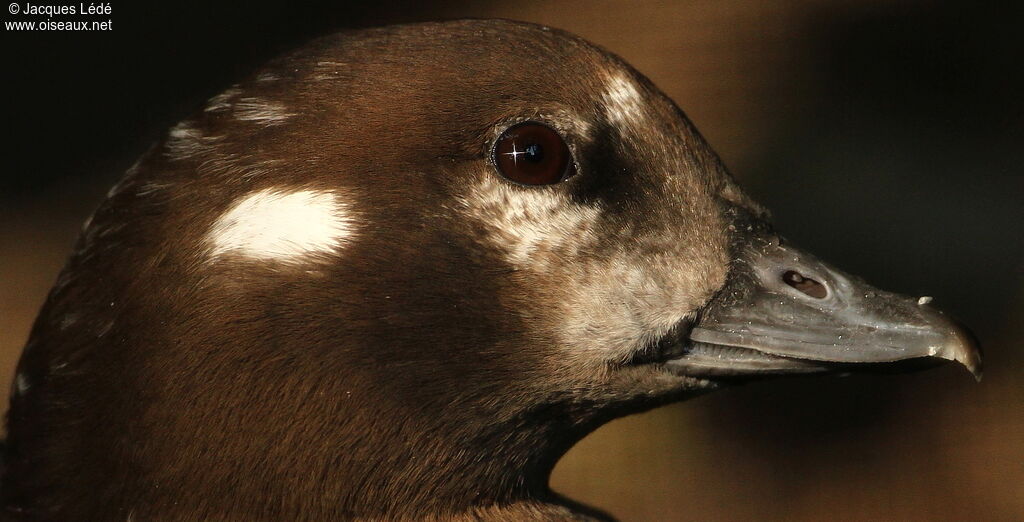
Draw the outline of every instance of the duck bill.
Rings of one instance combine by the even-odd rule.
[[[929,304],[931,298],[913,298],[880,290],[772,237],[760,237],[737,248],[738,258],[727,286],[707,305],[690,331],[682,356],[666,363],[674,371],[692,376],[717,377],[829,372],[888,371],[946,360],[960,362],[980,381],[981,373],[981,356],[978,345],[969,331]]]

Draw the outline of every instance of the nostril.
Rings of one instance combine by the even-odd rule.
[[[819,282],[813,279],[804,276],[798,272],[790,270],[785,272],[782,276],[783,282],[810,297],[818,299],[824,299],[827,295],[827,290],[825,286]]]

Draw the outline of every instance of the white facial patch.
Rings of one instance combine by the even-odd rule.
[[[316,258],[317,256],[336,252],[353,233],[353,224],[346,205],[332,192],[304,190],[290,192],[274,189],[267,189],[250,194],[240,199],[215,222],[207,235],[210,256],[215,259],[231,254],[255,259],[294,263]]]
[[[644,118],[645,111],[643,98],[638,90],[634,81],[617,72],[608,79],[603,97],[603,102],[606,108],[608,118],[611,123],[618,125],[637,124]]]
[[[552,191],[523,189],[512,187],[491,176],[475,187],[463,201],[464,205],[474,213],[476,218],[491,225],[492,240],[503,249],[507,260],[512,264],[521,268],[534,267],[553,252],[565,249],[575,252],[580,244],[587,240],[599,212],[597,207],[573,204],[560,194]]]
[[[605,219],[605,210],[598,205],[576,202],[556,187],[517,187],[502,182],[494,173],[487,173],[460,198],[458,210],[467,218],[483,225],[484,235],[479,239],[487,248],[499,252],[516,273],[521,295],[530,295],[529,301],[543,302],[552,323],[546,325],[570,357],[603,362],[624,362],[671,330],[677,323],[688,318],[723,282],[728,260],[725,247],[704,239],[700,231],[684,225],[688,220],[670,213],[665,217],[680,226],[641,226],[619,219]],[[538,324],[533,314],[530,322]]]

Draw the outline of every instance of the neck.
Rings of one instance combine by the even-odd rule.
[[[418,398],[393,396],[385,411],[360,411],[351,416],[337,439],[319,467],[323,473],[307,475],[315,479],[298,492],[299,498],[322,498],[325,510],[335,509],[356,518],[387,519],[455,518],[509,520],[612,520],[608,515],[555,494],[548,487],[550,474],[558,460],[578,441],[611,418],[654,405],[647,397],[615,408],[598,408],[587,402],[538,399],[534,390],[517,390],[538,400],[531,405],[512,411],[508,402],[499,404],[480,398],[497,396],[486,393],[434,403],[433,398],[443,394],[426,394]]]
[[[354,449],[344,465],[338,468],[338,484],[360,483],[359,489],[348,488],[343,503],[353,514],[413,516],[434,513],[451,515],[509,508],[536,510],[549,503],[562,504],[561,500],[548,490],[548,478],[556,462],[583,434],[571,435],[576,431],[558,420],[538,429],[536,417],[566,417],[527,412],[505,419],[497,419],[492,411],[490,415],[468,414],[458,422],[430,418],[408,419],[402,425],[363,427],[354,433],[375,433],[374,448]],[[551,508],[564,514],[565,506],[557,505]]]
[[[463,520],[564,520],[613,521],[609,515],[556,494],[547,487],[550,474],[557,460],[577,441],[557,435],[558,430],[552,429],[543,437],[522,436],[497,430],[484,436],[465,439],[443,452],[437,452],[439,440],[420,440],[435,452],[429,458],[419,445],[409,445],[408,449],[389,452],[386,464],[367,476],[363,489],[348,498],[348,513],[369,520],[412,519]],[[483,451],[483,448],[496,448],[495,442],[502,442],[501,450]]]

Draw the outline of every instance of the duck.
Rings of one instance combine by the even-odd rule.
[[[611,516],[551,492],[547,480],[557,460],[579,440],[610,420],[741,383],[773,377],[851,373],[955,361],[980,377],[981,353],[970,331],[923,299],[878,290],[789,243],[771,226],[769,212],[745,194],[683,112],[647,79],[614,54],[559,29],[506,20],[456,20],[359,29],[322,37],[269,63],[208,101],[164,136],[130,168],[89,219],[30,332],[12,385],[0,491],[6,520],[56,521],[603,520]]]

